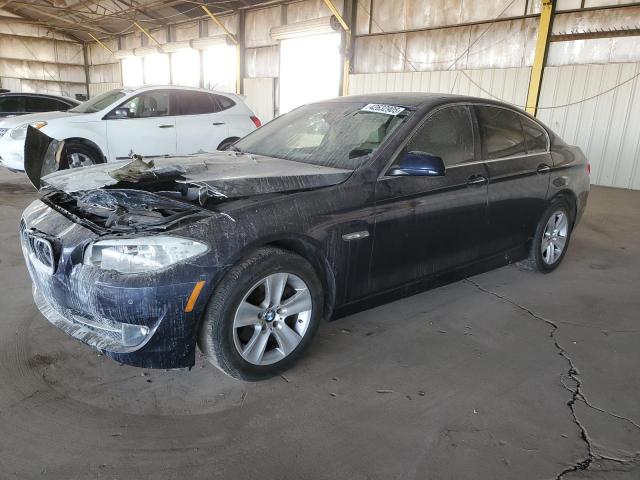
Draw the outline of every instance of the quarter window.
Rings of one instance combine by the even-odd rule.
[[[409,143],[407,147],[407,151],[421,151],[442,158],[445,166],[449,166],[474,160],[473,128],[470,115],[467,106],[453,106],[441,109],[429,117]]]
[[[538,124],[526,117],[521,117],[528,153],[546,153],[548,150],[548,142],[546,133]]]
[[[488,159],[496,159],[513,156],[520,156],[526,154],[526,147],[520,117],[517,113],[507,109],[487,106],[476,106],[478,117],[482,144],[483,158]]]

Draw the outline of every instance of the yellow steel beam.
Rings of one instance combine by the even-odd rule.
[[[532,68],[527,98],[526,105],[526,111],[532,115],[536,115],[542,80],[549,44],[555,8],[555,0],[543,0],[541,10],[534,60]]]
[[[347,31],[344,38],[345,42],[343,56],[343,68],[342,91],[342,96],[348,96],[349,92],[349,85],[350,63],[350,56],[353,42],[351,33]]]
[[[324,0],[324,2],[331,12],[336,18],[346,32],[350,32],[350,29],[347,23],[342,16],[333,3],[332,0]]]
[[[201,5],[202,10],[219,26],[232,42],[236,45],[238,45],[238,41],[236,38],[219,20],[207,7],[206,5]]]
[[[88,32],[87,32],[89,36],[91,36],[100,46],[106,50],[112,55],[115,53],[107,46],[95,36],[92,33]]]
[[[155,46],[160,46],[160,43],[146,30],[140,25],[136,22],[133,22],[134,25],[145,35],[154,43],[157,45]]]

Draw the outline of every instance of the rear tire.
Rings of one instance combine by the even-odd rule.
[[[532,242],[528,259],[521,262],[521,266],[529,270],[536,270],[542,273],[549,273],[557,268],[562,261],[568,249],[572,232],[573,220],[570,206],[564,198],[560,197],[553,200],[551,204],[545,212],[537,226]]]
[[[87,145],[80,143],[73,142],[65,144],[61,162],[63,169],[74,168],[89,166],[105,162],[102,155],[93,148]]]
[[[309,346],[323,315],[322,285],[313,267],[303,258],[291,252],[277,248],[265,247],[257,250],[242,260],[231,269],[220,282],[208,304],[198,336],[198,346],[209,361],[225,373],[236,378],[253,381],[269,378],[291,367]]]

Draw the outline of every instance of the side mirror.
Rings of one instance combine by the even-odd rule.
[[[132,113],[130,109],[129,108],[119,107],[121,108],[116,108],[109,116],[109,118],[116,119],[121,119],[130,118],[132,117]]]
[[[442,158],[422,151],[404,151],[401,155],[399,159],[390,169],[387,175],[392,176],[445,176],[445,166]]]

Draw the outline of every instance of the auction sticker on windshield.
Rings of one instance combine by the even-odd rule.
[[[362,108],[361,111],[377,113],[381,113],[389,115],[395,116],[399,114],[405,110],[405,108],[391,105],[381,104],[368,104]]]

